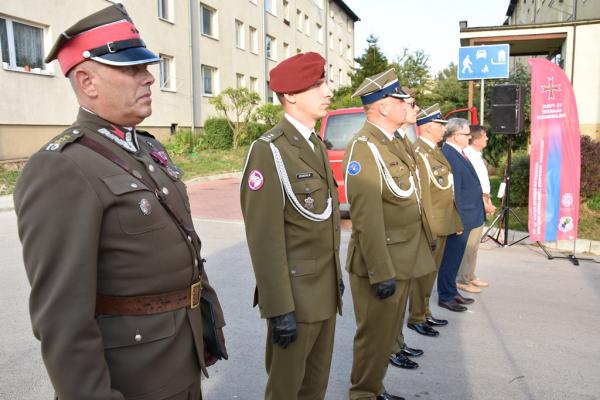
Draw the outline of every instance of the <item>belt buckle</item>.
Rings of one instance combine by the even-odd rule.
[[[200,303],[201,291],[202,287],[201,285],[201,281],[199,281],[191,285],[190,290],[190,309],[194,309],[198,307]]]

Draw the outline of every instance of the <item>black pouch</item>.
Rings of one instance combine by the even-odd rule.
[[[202,319],[203,338],[206,351],[215,357],[219,360],[228,358],[227,354],[224,351],[218,333],[214,308],[210,300],[204,297],[201,297],[200,304]]]

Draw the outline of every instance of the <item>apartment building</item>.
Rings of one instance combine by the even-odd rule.
[[[243,86],[260,94],[263,102],[276,102],[277,98],[268,90],[268,71],[282,60],[299,52],[317,51],[327,59],[327,78],[333,89],[350,84],[348,73],[352,71],[354,55],[354,24],[360,19],[342,0],[123,0],[148,47],[161,56],[161,63],[149,67],[156,79],[153,89],[153,114],[141,125],[163,140],[178,127],[201,128],[205,120],[217,114],[208,101],[225,88]],[[46,65],[42,60],[59,34],[78,19],[110,4],[108,0],[65,1],[57,0],[0,1],[0,48],[1,52],[0,85],[3,94],[0,98],[0,161],[27,157],[74,120],[77,107],[76,100],[56,61]]]
[[[596,19],[600,18],[600,2],[596,0],[510,0],[507,12],[507,18],[505,25],[541,24],[546,23],[562,22],[582,20]]]

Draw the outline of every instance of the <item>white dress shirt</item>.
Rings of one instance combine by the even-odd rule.
[[[476,171],[479,180],[484,194],[490,194],[490,184],[487,167],[486,166],[482,156],[482,153],[471,146],[467,146],[464,150],[464,152]]]

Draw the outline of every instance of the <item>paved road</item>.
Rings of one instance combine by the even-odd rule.
[[[425,349],[425,355],[417,360],[422,366],[414,372],[390,368],[385,383],[390,392],[402,394],[408,399],[430,400],[496,399],[529,400],[600,399],[600,342],[599,338],[600,326],[600,268],[598,264],[584,263],[578,268],[563,260],[547,261],[534,246],[520,246],[504,249],[483,244],[480,252],[479,275],[492,283],[491,287],[475,297],[477,301],[467,313],[455,314],[433,305],[434,315],[451,320],[438,338],[425,338],[405,329],[408,345]],[[208,273],[221,298],[228,324],[225,331],[231,360],[219,363],[210,369],[211,378],[203,382],[206,400],[242,399],[247,400],[261,399],[266,378],[263,365],[264,355],[265,325],[251,305],[254,281],[237,202],[237,180],[223,180],[191,184],[189,189],[196,226],[203,240]],[[0,399],[42,400],[51,398],[52,390],[39,355],[39,345],[32,336],[27,309],[28,284],[23,270],[14,212],[0,212],[0,319],[3,328],[0,338]],[[327,400],[346,400],[350,374],[352,342],[355,326],[350,292],[345,295],[344,315],[338,319],[335,349]],[[344,259],[350,231],[344,229],[342,255]]]

